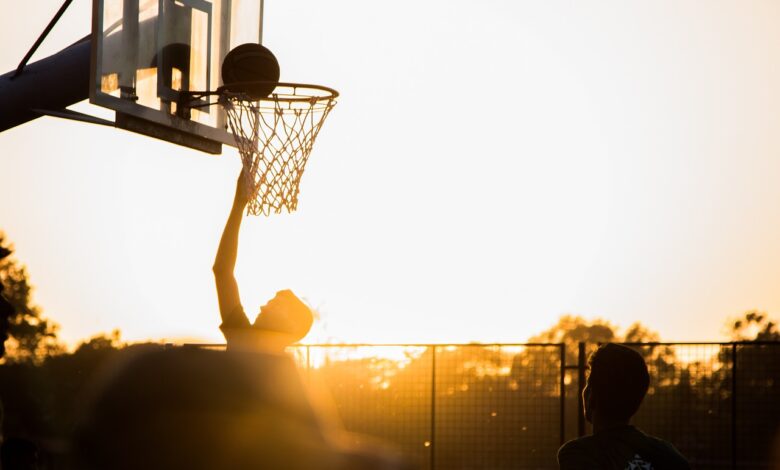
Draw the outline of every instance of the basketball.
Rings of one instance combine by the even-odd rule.
[[[257,100],[269,96],[276,87],[275,83],[279,81],[280,71],[278,61],[271,51],[262,45],[254,43],[247,43],[236,47],[227,54],[222,64],[222,78],[225,85],[230,91],[248,94],[252,99]]]

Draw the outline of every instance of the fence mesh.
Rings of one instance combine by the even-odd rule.
[[[340,420],[356,441],[379,440],[397,447],[422,469],[557,469],[556,451],[562,441],[577,437],[584,422],[579,407],[585,356],[597,347],[597,343],[569,343],[564,350],[563,344],[485,345],[303,345],[290,349],[315,393],[315,408]],[[651,387],[633,423],[644,431],[673,443],[695,468],[766,470],[774,469],[773,453],[780,450],[780,342],[740,342],[736,343],[624,343],[643,353],[651,374]],[[7,435],[27,435],[40,445],[40,469],[69,468],[67,450],[68,429],[73,429],[73,411],[83,405],[77,390],[86,390],[86,378],[93,377],[98,366],[116,357],[114,349],[91,350],[87,364],[75,355],[50,358],[42,365],[11,363],[0,366],[0,390],[6,412],[3,428]],[[224,345],[186,345],[188,347],[224,350]],[[582,434],[591,432],[586,425]]]
[[[468,346],[438,348],[436,364],[436,427],[435,468],[448,469],[471,469],[550,468],[555,466],[555,453],[560,444],[560,349],[556,344],[550,347],[530,346]]]
[[[296,355],[312,380],[327,387],[346,430],[381,439],[395,445],[423,469],[458,469],[551,468],[555,466],[555,455],[561,439],[561,345],[358,346],[307,346],[297,351]]]
[[[557,468],[555,456],[561,441],[577,437],[580,418],[578,407],[580,387],[577,349],[569,346],[565,363],[561,362],[562,345],[426,345],[368,346],[330,345],[302,346],[293,351],[309,380],[327,390],[334,408],[347,430],[394,444],[422,469],[452,469]],[[625,343],[644,355],[651,377],[651,387],[633,423],[643,430],[673,443],[690,462],[693,468],[771,470],[773,445],[780,431],[780,342],[761,343]],[[598,346],[587,343],[583,359]],[[565,394],[561,396],[562,380]]]
[[[735,427],[736,432],[735,447],[737,469],[768,469],[773,468],[767,458],[773,450],[780,454],[780,449],[774,449],[775,437],[780,441],[780,386],[780,343],[768,343],[764,344],[740,344],[733,346],[736,353],[736,374]]]
[[[426,347],[404,346],[341,346],[337,347],[308,347],[307,375],[315,386],[326,387],[334,408],[347,431],[355,433],[351,438],[357,442],[365,438],[380,439],[396,447],[422,468],[428,468],[430,464],[433,433],[431,423],[432,383],[431,372],[432,356]]]

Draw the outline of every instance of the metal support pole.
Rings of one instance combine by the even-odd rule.
[[[430,437],[430,469],[435,470],[435,432],[436,422],[435,418],[436,400],[436,352],[437,348],[434,344],[432,347],[432,363],[431,386],[431,414]]]
[[[306,362],[307,378],[311,384],[311,365],[310,352],[311,346],[307,344],[306,349]]]
[[[732,465],[732,469],[737,469],[737,400],[737,343],[732,343],[732,356],[731,387],[731,443]]]
[[[139,34],[140,30],[139,21],[140,7],[139,0],[123,0],[122,21],[122,33],[121,37],[123,54],[120,57],[120,69],[118,77],[120,93],[121,98],[136,100],[138,99],[136,92],[136,71],[138,68],[138,54]],[[163,62],[158,50],[157,64],[158,70],[158,82],[159,80],[159,71]],[[164,15],[161,10],[159,15]]]
[[[578,398],[577,396],[578,404],[578,437],[581,437],[585,435],[585,426],[584,405],[582,397],[585,386],[585,343],[581,341],[578,345]]]
[[[561,445],[565,442],[565,385],[566,363],[566,348],[564,343],[560,343],[560,349],[560,419],[559,423],[560,427],[560,436],[559,441]]]
[[[19,64],[14,74],[11,79],[15,78],[23,72],[26,65],[32,56],[45,39],[72,2],[72,0],[65,0],[65,1],[58,11],[30,49]]]
[[[259,16],[260,16],[259,20],[260,28],[258,32],[258,43],[262,44],[263,40],[263,27],[264,5],[264,0],[260,0],[259,5]]]
[[[41,112],[52,114],[59,111],[63,114],[58,117],[78,118],[82,116],[63,111],[66,107],[89,98],[90,68],[90,42],[88,36],[57,53],[45,58],[26,65],[22,74],[15,76],[16,70],[0,75],[0,132],[41,117]]]

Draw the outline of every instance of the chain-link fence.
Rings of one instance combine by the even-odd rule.
[[[326,386],[346,430],[385,440],[395,445],[424,469],[487,469],[552,468],[556,466],[555,454],[562,441],[563,395],[562,355],[563,344],[481,345],[393,345],[371,346],[336,345],[301,346],[295,353],[313,383]]]
[[[556,452],[562,442],[591,432],[582,415],[580,396],[586,380],[586,356],[597,347],[596,343],[563,344],[355,345],[303,345],[292,348],[303,375],[320,401],[314,406],[337,417],[357,440],[379,440],[397,447],[423,470],[478,469],[557,469]],[[633,423],[646,432],[671,442],[688,458],[693,468],[773,470],[773,443],[780,441],[780,342],[739,342],[727,343],[624,343],[640,351],[648,364],[652,385]],[[25,435],[41,446],[41,469],[67,468],[67,441],[85,381],[109,355],[90,354],[88,363],[69,355],[55,358],[42,365],[12,363],[0,367],[0,384],[6,412],[3,429],[6,435]],[[189,345],[189,347],[224,349],[224,345]]]
[[[421,469],[450,469],[557,468],[556,451],[563,441],[591,432],[582,415],[580,395],[585,382],[587,357],[598,345],[593,343],[574,345],[555,344],[363,345],[305,345],[294,348],[294,354],[314,388],[326,391],[332,410],[348,430],[356,433],[354,439],[378,439],[396,446],[415,461]],[[696,468],[721,469],[772,469],[772,445],[780,429],[780,342],[743,342],[735,343],[623,343],[641,352],[650,368],[651,386],[634,422],[642,430],[673,443]]]

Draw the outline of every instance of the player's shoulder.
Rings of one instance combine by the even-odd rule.
[[[575,451],[590,447],[593,436],[584,436],[574,439],[570,440],[566,442],[559,448],[558,452],[568,452]]]
[[[557,458],[561,469],[570,468],[577,468],[572,466],[573,463],[579,465],[590,460],[593,454],[591,450],[594,446],[594,436],[586,436],[568,441],[559,448],[557,454]]]
[[[678,469],[682,470],[691,468],[687,460],[676,448],[672,443],[658,437],[647,434],[637,429],[652,446],[657,459],[665,461],[665,468]]]

